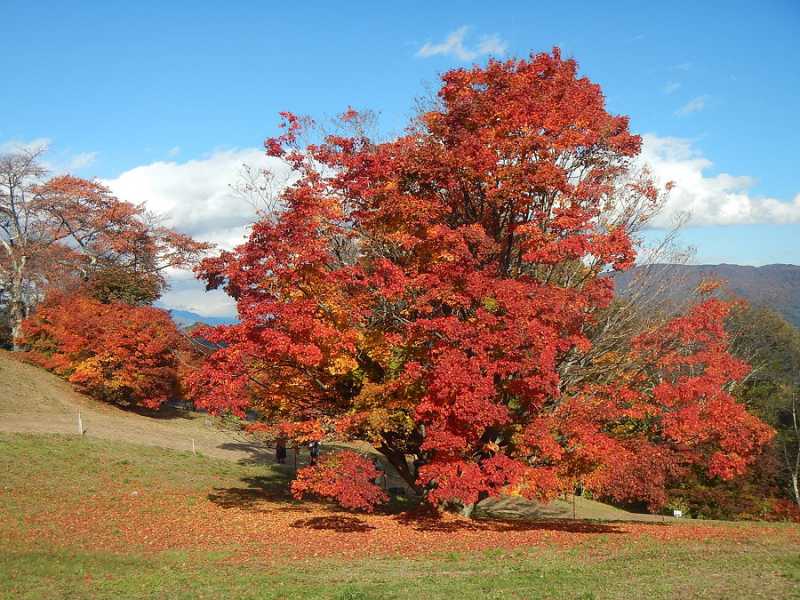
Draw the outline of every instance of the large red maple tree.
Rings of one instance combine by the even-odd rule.
[[[211,288],[222,287],[237,300],[240,322],[204,334],[220,346],[191,378],[195,402],[213,411],[259,409],[269,421],[318,424],[338,436],[369,441],[431,504],[458,502],[467,505],[500,491],[546,498],[580,484],[603,495],[662,504],[666,483],[691,465],[703,465],[723,478],[740,472],[770,433],[726,392],[747,368],[728,354],[723,322],[728,305],[712,299],[698,304],[690,313],[632,339],[616,352],[614,376],[597,381],[564,375],[580,367],[592,344],[590,333],[598,315],[613,302],[613,279],[605,273],[627,269],[635,260],[633,233],[638,219],[659,203],[659,189],[632,165],[642,141],[629,131],[628,118],[608,113],[600,87],[578,74],[576,63],[553,52],[444,73],[435,105],[419,114],[400,137],[380,144],[364,136],[359,113],[349,109],[342,117],[343,133],[303,147],[297,142],[309,121],[284,113],[284,135],[266,141],[267,152],[290,162],[298,179],[282,194],[283,213],[256,223],[246,244],[203,262],[198,272]],[[330,484],[328,496],[344,495],[343,486]],[[307,472],[302,480],[326,488]]]

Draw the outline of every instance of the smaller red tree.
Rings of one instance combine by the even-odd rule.
[[[23,342],[29,349],[26,354],[28,360],[66,378],[80,390],[99,400],[125,405],[156,409],[177,390],[177,350],[183,345],[182,337],[167,312],[153,307],[138,307],[119,302],[105,303],[78,293],[68,294],[52,294],[23,325]]]
[[[345,508],[363,510],[372,512],[374,506],[386,501],[388,498],[384,491],[374,483],[381,474],[370,460],[352,451],[343,451],[322,456],[317,465],[307,467],[299,470],[291,486],[292,494],[298,499],[309,494],[334,500]]]
[[[666,504],[668,487],[696,472],[724,481],[743,475],[774,435],[773,430],[753,415],[731,394],[731,390],[748,372],[751,367],[728,352],[730,341],[724,323],[735,303],[707,297],[663,325],[636,336],[614,382],[586,386],[583,392],[587,396],[565,403],[554,415],[550,427],[566,440],[573,467],[583,466],[586,487],[599,495],[622,501],[643,501],[653,510]]]
[[[142,206],[118,199],[101,183],[63,174],[45,181],[46,171],[40,162],[41,151],[22,151],[0,155],[0,286],[3,292],[0,303],[7,314],[14,350],[21,350],[21,324],[43,298],[45,292],[54,288],[69,289],[75,281],[90,282],[96,296],[146,305],[156,299],[167,285],[163,273],[167,268],[190,268],[211,246],[164,226]]]

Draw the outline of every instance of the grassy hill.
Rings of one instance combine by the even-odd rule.
[[[528,522],[488,520],[470,521],[454,516],[436,520],[424,513],[381,512],[371,515],[349,513],[325,504],[291,501],[284,490],[289,468],[246,464],[179,451],[80,436],[0,433],[0,598],[260,599],[533,598],[800,598],[800,562],[797,557],[800,529],[788,524],[698,522],[644,523],[552,520]]]
[[[286,489],[294,467],[273,465],[270,452],[232,432],[216,429],[210,417],[189,413],[135,414],[97,403],[75,392],[55,376],[0,353],[0,598],[51,598],[275,598],[617,598],[643,597],[654,598],[800,598],[799,527],[788,524],[702,522],[636,515],[577,497],[572,521],[573,502],[560,500],[545,506],[504,497],[482,507],[479,521],[451,515],[437,516],[396,502],[372,515],[349,513],[329,504],[291,499]],[[78,409],[88,431],[77,435]],[[200,452],[191,453],[192,438]]]
[[[272,461],[272,454],[240,435],[218,429],[214,420],[207,415],[166,409],[156,413],[140,414],[99,402],[75,392],[67,382],[39,368],[16,360],[11,353],[0,350],[0,431],[11,432],[77,434],[79,412],[86,436],[96,438],[190,451],[193,446],[203,454],[220,458],[253,462]]]
[[[250,465],[272,465],[275,461],[273,451],[239,432],[220,428],[218,420],[205,414],[167,409],[154,413],[136,413],[98,402],[74,391],[69,384],[54,375],[34,366],[18,361],[11,353],[0,351],[0,432],[78,435],[78,412],[87,437],[185,451],[195,450],[203,455]],[[502,498],[485,501],[477,514],[487,517],[520,518],[573,518],[573,500],[557,500],[545,506],[517,498]],[[580,497],[575,499],[575,513],[578,518],[617,520],[661,520],[661,517],[634,514],[597,502]],[[402,487],[402,482],[387,462],[383,465],[389,475],[391,486]],[[300,452],[298,459],[301,466],[306,462],[305,452]],[[368,448],[360,446],[361,451],[368,452]]]

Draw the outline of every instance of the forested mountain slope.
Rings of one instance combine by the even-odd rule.
[[[616,277],[619,293],[624,293],[633,280],[645,271],[650,270],[657,280],[669,279],[669,292],[678,300],[690,294],[701,280],[710,278],[723,280],[725,293],[742,298],[755,305],[768,307],[774,309],[795,325],[800,327],[800,266],[788,264],[774,264],[757,267],[730,264],[710,265],[679,265],[653,265],[636,267]]]

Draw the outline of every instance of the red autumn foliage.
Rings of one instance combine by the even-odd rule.
[[[292,494],[298,499],[309,495],[336,500],[343,508],[363,510],[371,513],[374,506],[388,500],[385,492],[374,482],[381,474],[370,460],[353,451],[342,451],[322,456],[317,464],[299,470],[291,486]]]
[[[342,119],[353,135],[332,135],[301,150],[296,143],[305,121],[284,113],[286,134],[266,142],[268,152],[291,163],[298,180],[282,194],[286,209],[279,217],[256,223],[246,244],[203,262],[198,272],[211,288],[222,287],[237,300],[241,323],[216,329],[205,336],[221,346],[192,378],[193,399],[210,410],[240,412],[253,405],[272,418],[297,422],[329,419],[342,435],[371,442],[434,505],[454,500],[467,504],[502,491],[548,498],[581,482],[590,490],[620,499],[639,499],[658,507],[669,482],[691,465],[703,464],[713,476],[728,477],[741,471],[770,433],[725,391],[747,368],[728,354],[723,322],[729,306],[710,299],[662,328],[640,336],[625,349],[627,367],[613,381],[568,387],[562,377],[592,347],[588,330],[613,299],[613,279],[603,273],[628,268],[635,259],[629,221],[619,217],[621,197],[645,206],[658,204],[660,194],[653,183],[630,167],[642,141],[628,130],[627,118],[607,113],[600,87],[577,74],[577,64],[555,52],[444,73],[437,105],[419,116],[400,138],[377,144],[364,136],[352,109]]]
[[[167,312],[153,307],[136,307],[120,302],[105,304],[86,296],[78,294],[66,295],[54,294],[40,306],[36,313],[23,323],[23,343],[29,347],[26,357],[31,361],[66,378],[80,390],[100,400],[125,405],[141,406],[150,409],[157,408],[174,394],[177,386],[177,350],[182,346],[182,337]]]
[[[38,163],[39,153],[35,151],[22,151],[14,154],[0,156],[0,212],[3,216],[4,238],[0,240],[0,274],[8,304],[12,340],[16,349],[20,349],[21,322],[43,298],[43,291],[54,289],[69,291],[91,281],[95,295],[105,300],[122,300],[147,305],[159,296],[166,283],[162,273],[167,267],[186,268],[194,265],[210,246],[161,225],[143,207],[116,198],[109,189],[98,182],[63,174],[44,181],[45,169]]]
[[[769,512],[765,515],[758,515],[768,521],[788,521],[796,523],[800,523],[800,509],[795,502],[788,499],[778,499],[769,499],[770,507]]]
[[[589,454],[596,467],[586,481],[587,488],[620,501],[643,500],[653,509],[663,505],[667,499],[666,490],[670,483],[685,476],[691,466],[700,467],[708,477],[726,480],[742,475],[775,433],[751,413],[729,393],[729,386],[746,375],[750,367],[728,353],[729,340],[723,324],[732,307],[731,303],[708,298],[665,325],[633,339],[630,368],[622,371],[615,385],[589,386],[579,406],[564,405],[568,412],[558,430],[569,438],[575,435],[568,430],[575,426],[577,411],[583,411],[579,438],[589,432],[592,437],[578,452]],[[556,412],[553,416],[558,421],[562,418]]]

